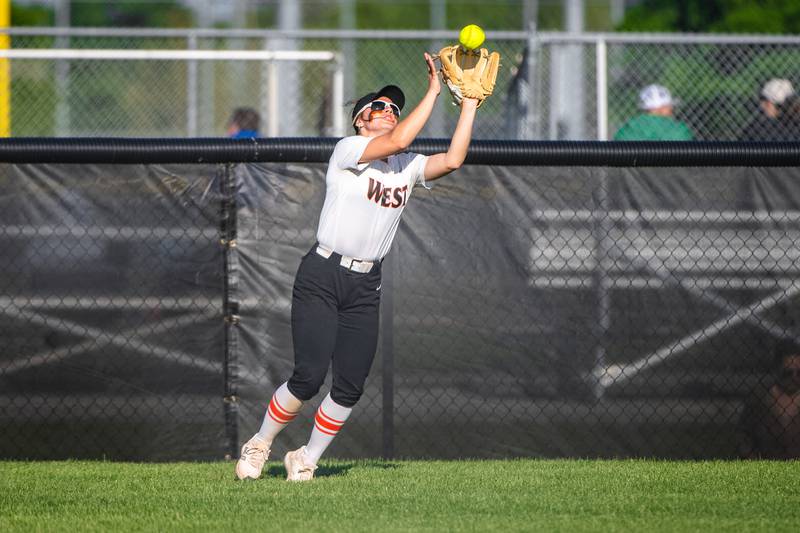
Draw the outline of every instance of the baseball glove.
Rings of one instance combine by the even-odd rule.
[[[454,101],[454,105],[459,105],[464,97],[478,99],[478,108],[487,97],[492,94],[500,64],[500,55],[496,52],[489,53],[485,47],[478,50],[466,50],[459,44],[442,48],[438,55],[442,66],[441,73]]]

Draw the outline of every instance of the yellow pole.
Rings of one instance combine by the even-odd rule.
[[[0,137],[9,137],[11,134],[11,109],[10,86],[11,81],[10,74],[10,64],[8,58],[0,58]],[[0,0],[0,31],[10,27],[11,23],[11,0]],[[10,49],[10,36],[6,33],[0,33],[0,49]]]

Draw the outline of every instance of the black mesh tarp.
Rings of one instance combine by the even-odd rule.
[[[365,396],[330,451],[343,456],[378,455],[386,451],[408,457],[604,456],[736,457],[747,444],[742,419],[747,399],[773,381],[772,352],[780,339],[795,339],[800,192],[796,168],[649,168],[643,169],[496,167],[470,166],[440,181],[429,192],[418,188],[412,196],[394,246],[384,265],[383,342]],[[292,277],[300,258],[312,244],[324,191],[324,165],[250,166],[239,174],[238,242],[241,312],[239,355],[244,367],[259,370],[242,380],[241,439],[255,432],[272,389],[290,376],[292,357],[288,320]],[[280,437],[275,450],[304,444],[315,405]],[[387,419],[381,408],[389,401],[393,412]],[[392,398],[383,398],[384,387],[393,386]]]
[[[0,167],[0,441],[1,457],[155,459],[221,457],[225,450],[225,429],[222,400],[224,344],[223,301],[223,248],[220,244],[220,181],[224,168],[207,165],[160,166],[60,165],[4,165]]]
[[[700,167],[644,168],[495,166],[469,165],[436,183],[430,192],[418,187],[412,195],[393,248],[385,262],[380,347],[364,397],[330,449],[330,456],[468,457],[579,456],[737,457],[747,453],[757,420],[748,409],[777,379],[773,353],[781,341],[797,341],[800,192],[797,168]],[[292,280],[301,257],[312,246],[324,191],[324,163],[166,164],[165,165],[7,164],[0,166],[0,343],[0,457],[106,457],[118,459],[204,459],[238,453],[238,446],[256,430],[273,389],[290,376],[292,356],[289,316]],[[306,442],[316,401],[275,441],[274,456]]]

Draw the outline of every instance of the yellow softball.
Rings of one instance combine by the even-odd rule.
[[[474,24],[469,24],[461,29],[459,39],[460,44],[467,50],[472,50],[481,46],[485,39],[484,31],[478,26]]]

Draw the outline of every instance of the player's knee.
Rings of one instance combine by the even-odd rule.
[[[311,400],[318,393],[324,382],[325,378],[325,372],[297,371],[297,369],[289,380],[287,385],[290,391],[299,399],[303,401]]]
[[[353,407],[359,400],[363,393],[363,387],[351,386],[341,386],[341,384],[334,384],[331,390],[331,399],[336,403],[344,407]]]

